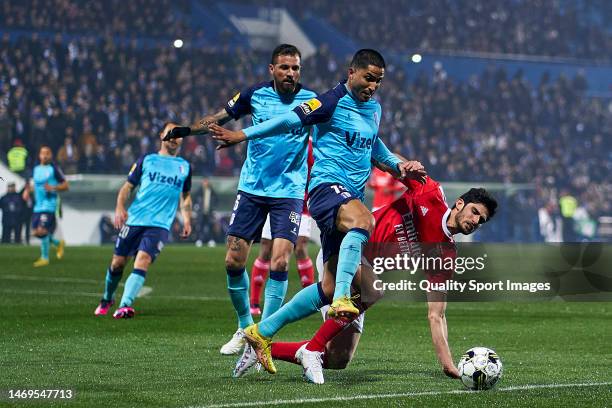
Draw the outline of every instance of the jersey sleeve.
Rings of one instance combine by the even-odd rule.
[[[303,126],[315,125],[315,124],[328,122],[331,118],[339,101],[347,92],[344,83],[340,83],[336,87],[317,97],[311,99],[297,106],[293,110],[298,116]]]
[[[394,155],[381,140],[377,137],[372,150],[372,156],[375,160],[388,166],[397,169],[397,165],[402,161]]]
[[[225,107],[226,112],[235,120],[237,120],[242,117],[251,113],[251,97],[255,91],[263,86],[263,84],[259,84],[254,86],[249,87],[238,93],[231,99],[227,103]]]
[[[190,192],[192,184],[192,168],[190,164],[188,165],[189,167],[188,174],[183,184],[182,193]]]
[[[143,164],[145,156],[143,156],[138,159],[136,163],[133,164],[128,174],[127,181],[131,183],[131,184],[135,186],[139,184],[142,176],[143,168]]]
[[[65,176],[61,169],[56,165],[54,164],[52,165],[54,172],[54,176],[56,180],[59,184],[63,183],[65,180]]]

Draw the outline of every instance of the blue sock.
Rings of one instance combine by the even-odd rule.
[[[227,274],[227,282],[229,294],[233,305],[238,317],[238,323],[240,328],[245,328],[254,323],[254,322],[250,313],[249,294],[249,276],[244,268],[236,270],[226,268]]]
[[[262,321],[277,311],[281,307],[287,291],[288,283],[288,271],[270,271],[269,278],[265,287],[265,302],[262,317]]]
[[[50,235],[50,243],[55,246],[59,246],[60,242],[61,241],[57,239],[52,235]]]
[[[146,271],[139,269],[134,269],[128,278],[125,284],[125,287],[119,307],[131,307],[135,299],[145,282]]]
[[[325,296],[321,287],[320,281],[317,285],[311,285],[301,290],[288,302],[277,311],[267,318],[262,320],[258,325],[260,334],[267,337],[271,337],[277,333],[281,328],[290,323],[306,317],[318,311],[324,305],[330,303],[326,296]]]
[[[343,296],[350,296],[350,289],[353,278],[361,261],[362,247],[369,240],[369,234],[366,230],[359,228],[353,228],[347,232],[341,243],[336,274],[336,284],[333,299],[337,299]]]
[[[105,288],[103,299],[107,301],[112,300],[117,287],[121,279],[123,271],[122,269],[113,270],[110,266],[106,271]]]
[[[49,259],[49,255],[50,239],[49,235],[45,235],[45,236],[40,238],[41,240],[41,258],[44,259]]]

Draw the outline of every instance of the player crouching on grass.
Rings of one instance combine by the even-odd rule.
[[[182,143],[182,139],[172,139],[167,141],[161,141],[161,147],[158,153],[143,155],[131,168],[127,180],[119,191],[115,212],[115,228],[120,229],[111,263],[106,273],[105,288],[104,295],[94,313],[97,316],[106,315],[114,302],[113,298],[128,259],[135,255],[134,268],[127,281],[119,307],[112,316],[117,319],[134,317],[135,312],[132,306],[137,295],[143,286],[148,268],[161,251],[168,238],[169,230],[175,218],[177,207],[180,201],[180,211],[184,222],[182,237],[187,238],[191,232],[191,222],[192,202],[190,194],[192,174],[190,164],[184,159],[177,156]],[[126,213],[125,204],[131,192],[136,186],[140,186],[135,199]],[[178,125],[167,122],[160,133],[160,139]]]
[[[270,343],[267,352],[270,357],[302,365],[304,369],[304,376],[308,381],[318,384],[324,384],[323,368],[342,369],[351,361],[359,341],[363,325],[363,312],[382,297],[382,292],[374,289],[373,284],[378,277],[374,274],[371,265],[374,257],[407,253],[411,256],[419,256],[415,251],[423,250],[422,245],[435,244],[442,258],[456,257],[453,235],[460,233],[468,235],[476,231],[478,227],[494,216],[498,202],[483,188],[473,188],[457,199],[452,208],[448,208],[440,184],[427,176],[424,182],[404,179],[404,183],[408,189],[397,201],[374,212],[375,228],[369,242],[370,247],[352,284],[353,293],[361,293],[362,297],[355,302],[361,313],[357,319],[343,318],[328,318],[309,341],[285,343],[276,342]],[[427,293],[428,317],[433,344],[438,358],[446,375],[453,378],[459,378],[458,370],[454,364],[448,342],[448,334],[445,314],[447,293],[432,291]],[[241,377],[257,360],[256,348],[260,344],[249,341],[252,352],[243,354],[234,371],[234,377]],[[425,271],[426,278],[431,282],[440,283],[452,278],[453,270]],[[334,277],[323,273],[322,285],[324,293],[328,296],[334,291]],[[323,269],[321,252],[316,263],[321,276]],[[272,360],[260,359],[261,364],[267,369],[266,363]],[[406,241],[417,245],[405,245]]]

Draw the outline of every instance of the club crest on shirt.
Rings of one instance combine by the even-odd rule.
[[[379,118],[377,112],[374,112],[373,116],[374,120],[374,121],[378,126],[379,124]]]
[[[240,92],[239,92],[229,101],[228,102],[228,107],[232,108],[235,104],[239,98],[240,96]]]
[[[310,100],[299,105],[300,108],[305,115],[308,115],[318,109],[322,106],[322,103],[316,98],[314,98]]]
[[[184,167],[183,165],[179,165],[179,171],[181,175],[185,174],[184,171]]]

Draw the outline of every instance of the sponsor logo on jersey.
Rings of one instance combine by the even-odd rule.
[[[158,172],[151,172],[148,174],[150,182],[155,182],[157,183],[173,185],[177,187],[180,187],[182,183],[182,179],[180,178],[176,175],[172,177],[167,176],[162,174]]]
[[[361,149],[368,149],[368,150],[372,148],[372,139],[366,137],[362,137],[358,131],[354,132],[345,131],[345,139],[348,146]]]
[[[239,92],[229,101],[228,102],[228,107],[231,108],[233,107],[239,98],[240,96],[240,92]]]
[[[318,109],[322,106],[322,103],[316,98],[314,98],[310,100],[299,105],[300,108],[305,115],[308,115]]]
[[[429,210],[428,209],[428,208],[424,206],[420,206],[421,211],[423,216],[425,216]]]

